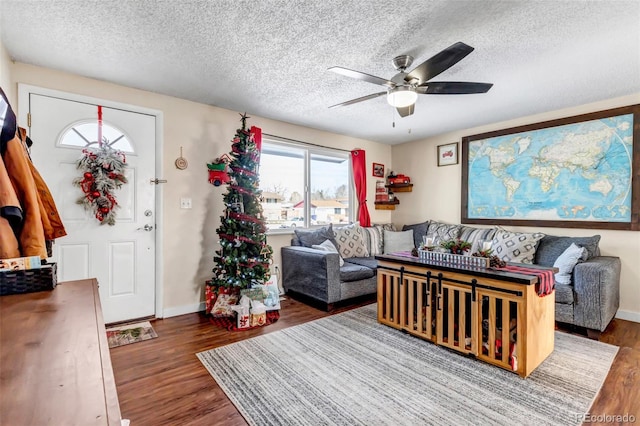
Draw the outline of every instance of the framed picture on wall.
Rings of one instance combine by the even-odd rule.
[[[453,165],[458,164],[458,142],[442,145],[437,146],[437,154],[438,158],[437,165],[442,166]]]
[[[495,225],[601,229],[640,231],[640,180],[637,173],[640,167],[640,104],[627,106],[509,128],[462,138],[461,165],[462,189],[462,223]]]
[[[384,165],[379,163],[373,163],[372,171],[372,175],[375,177],[384,177]]]

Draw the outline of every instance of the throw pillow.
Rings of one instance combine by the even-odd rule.
[[[461,226],[459,225],[454,225],[437,222],[432,221],[429,225],[427,235],[427,237],[432,239],[434,245],[439,245],[441,242],[446,241],[453,239],[459,238],[460,234]]]
[[[422,244],[423,237],[427,235],[427,233],[430,221],[425,222],[416,224],[406,225],[403,226],[402,231],[413,230],[414,243],[414,247],[417,248],[421,246]]]
[[[301,230],[295,229],[294,231],[299,241],[302,246],[311,248],[314,245],[318,245],[328,239],[338,248],[338,244],[335,239],[332,227],[332,223],[327,226],[314,230]]]
[[[535,258],[536,246],[537,242],[544,237],[544,233],[529,233],[511,232],[499,229],[495,234],[492,243],[493,254],[502,260],[506,262],[525,263],[532,264]]]
[[[392,231],[384,230],[384,253],[386,254],[404,251],[411,251],[414,247],[413,230],[401,231]]]
[[[481,244],[485,241],[492,241],[493,238],[496,232],[496,228],[478,228],[467,226],[462,226],[461,228],[460,239],[470,243],[471,247],[469,251],[464,252],[464,254],[470,256],[475,253],[482,249]]]
[[[381,230],[397,231],[397,230],[394,224],[392,223],[387,223],[383,224],[373,224],[373,226],[381,227],[383,229]]]
[[[322,243],[318,245],[313,245],[312,248],[315,249],[331,253],[335,253],[339,255],[339,263],[341,268],[344,264],[344,260],[334,245],[331,241],[327,239]]]
[[[555,279],[557,283],[569,285],[571,282],[571,276],[574,268],[577,263],[582,260],[586,260],[587,254],[586,248],[577,246],[574,242],[556,259],[553,266],[558,268],[559,270],[555,275]]]
[[[535,263],[547,267],[552,266],[556,259],[573,243],[580,247],[584,247],[587,251],[588,259],[595,257],[598,252],[598,247],[600,239],[600,235],[595,235],[588,237],[573,237],[561,236],[547,235],[539,242],[535,258]]]
[[[366,246],[370,256],[378,255],[383,253],[384,246],[383,245],[383,231],[382,227],[377,225],[370,227],[362,227],[363,235]]]
[[[335,240],[337,241],[339,253],[343,258],[360,257],[368,257],[369,255],[366,247],[362,229],[358,222],[353,224],[334,229]]]

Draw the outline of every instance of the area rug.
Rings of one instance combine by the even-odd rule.
[[[110,328],[106,330],[108,340],[109,348],[113,348],[143,341],[159,337],[158,336],[149,321],[132,324],[128,324]]]
[[[526,379],[507,371],[453,352],[378,323],[374,304],[200,353],[197,356],[250,425],[400,425],[459,424],[508,425],[529,424],[569,425],[581,423],[581,415],[587,412],[603,383],[617,352],[618,347],[556,331],[555,352]]]

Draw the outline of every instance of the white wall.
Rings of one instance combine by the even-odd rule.
[[[394,172],[408,174],[414,183],[413,192],[402,196],[401,203],[392,215],[393,222],[399,225],[421,222],[429,219],[452,223],[461,223],[461,164],[449,166],[437,167],[436,149],[438,145],[460,142],[462,137],[533,123],[640,103],[640,93],[614,99],[512,120],[453,132],[424,140],[393,146],[392,150],[393,168]],[[554,235],[585,236],[601,234],[600,248],[603,255],[619,256],[622,262],[621,285],[621,299],[619,317],[640,322],[640,232],[595,229],[507,227],[519,231],[537,230]],[[635,170],[635,179],[639,177],[639,172]]]
[[[163,222],[158,229],[164,242],[162,253],[164,258],[163,268],[164,310],[166,316],[196,311],[203,300],[204,281],[211,277],[214,252],[218,247],[217,229],[223,210],[222,196],[225,191],[224,187],[214,187],[208,183],[206,163],[222,154],[230,152],[231,140],[240,124],[238,112],[130,88],[21,63],[11,64],[11,83],[15,88],[18,82],[41,87],[130,104],[162,111],[164,119],[162,156],[164,173],[159,177],[169,180],[163,187]],[[247,124],[262,127],[264,133],[346,150],[361,148],[366,150],[369,171],[373,162],[388,163],[392,147],[373,142],[339,135],[263,118],[251,114],[251,105],[247,105],[247,112],[251,117]],[[274,262],[280,263],[280,246],[289,245],[291,235],[268,236],[268,241],[275,251]],[[390,212],[373,210],[373,196],[370,196],[369,206],[373,220],[377,222],[390,222]],[[189,164],[188,169],[182,171],[175,168],[174,162],[180,153],[180,146]],[[179,209],[180,197],[190,197],[193,201],[193,208],[189,210]],[[375,193],[375,180],[368,178],[369,194]],[[27,105],[13,105],[17,110]]]

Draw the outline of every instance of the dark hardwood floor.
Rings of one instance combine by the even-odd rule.
[[[213,326],[203,314],[190,314],[151,322],[160,338],[111,349],[111,354],[122,416],[131,420],[132,426],[189,425],[247,425],[244,420],[224,393],[194,355],[199,352],[324,317],[330,314],[287,297],[282,303],[281,319],[268,327],[240,332],[228,332]],[[605,332],[601,335],[600,340],[621,347],[602,389],[595,401],[590,412],[591,416],[604,415],[631,415],[640,423],[640,324],[622,320],[614,319]],[[335,309],[331,314],[338,313],[351,308]]]

